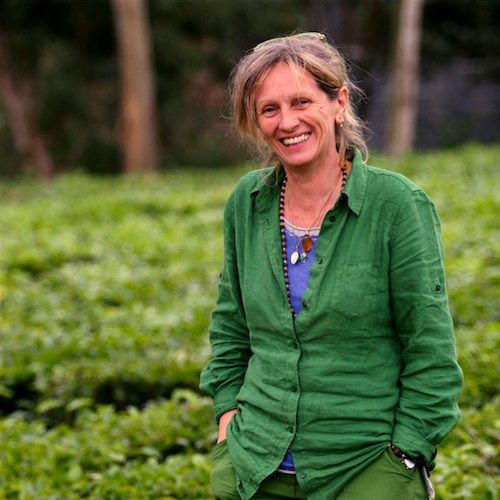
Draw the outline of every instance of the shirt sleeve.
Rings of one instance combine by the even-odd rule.
[[[463,375],[456,358],[453,325],[449,310],[445,279],[440,223],[434,205],[423,191],[415,190],[410,193],[397,218],[392,239],[390,273],[390,291],[396,330],[403,347],[402,355],[403,367],[400,379],[401,392],[392,439],[393,444],[411,456],[423,458],[429,469],[434,468],[434,459],[436,455],[436,445],[443,440],[459,420],[458,398],[462,387]]]
[[[216,423],[225,412],[237,408],[236,398],[243,383],[251,353],[249,335],[240,290],[235,245],[235,221],[234,198],[232,194],[226,204],[224,219],[224,257],[223,268],[219,284],[217,302],[216,307],[212,313],[209,334],[212,350],[212,357],[202,372],[200,379],[200,388],[214,399],[214,410]]]

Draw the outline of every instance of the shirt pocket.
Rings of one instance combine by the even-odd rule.
[[[345,265],[338,268],[335,274],[334,284],[330,301],[330,306],[333,311],[352,321],[358,320],[377,310],[380,305],[380,272],[378,266],[370,263],[359,263]]]

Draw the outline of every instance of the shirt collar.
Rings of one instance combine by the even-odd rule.
[[[360,152],[356,151],[351,169],[345,186],[341,192],[347,196],[347,203],[350,209],[359,217],[365,196],[367,184],[367,171]],[[275,192],[280,190],[282,180],[284,176],[284,169],[279,169],[278,178],[276,182],[276,169],[274,167],[269,169],[259,181],[251,193],[254,203],[258,197],[259,202],[258,205],[260,209],[264,209],[267,205],[267,200],[275,197]]]
[[[347,196],[347,203],[349,207],[355,214],[359,216],[365,197],[367,185],[367,169],[360,152],[356,151],[352,166],[345,186],[342,192]]]
[[[262,211],[266,211],[269,207],[269,201],[277,197],[279,200],[279,192],[281,188],[282,181],[285,174],[283,169],[281,169],[276,176],[276,167],[272,167],[261,177],[254,188],[251,193],[253,204],[257,203],[257,207]]]

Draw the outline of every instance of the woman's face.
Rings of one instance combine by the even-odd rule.
[[[340,122],[347,104],[347,88],[341,87],[337,99],[331,101],[325,92],[319,88],[311,74],[305,70],[299,73],[297,77],[288,64],[281,62],[273,67],[263,81],[256,95],[256,108],[259,127],[266,141],[281,160],[285,169],[303,170],[320,168],[337,162],[337,155],[335,137],[335,121]]]

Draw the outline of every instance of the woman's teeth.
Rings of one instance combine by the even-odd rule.
[[[282,141],[285,146],[294,145],[298,144],[305,141],[309,138],[311,134],[310,133],[306,133],[299,136],[292,138],[287,138],[282,140]]]

